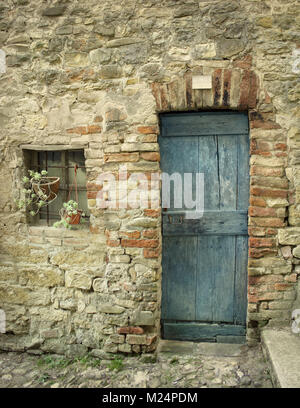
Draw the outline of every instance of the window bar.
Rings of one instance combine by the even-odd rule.
[[[66,182],[65,183],[67,188],[66,191],[66,202],[68,198],[68,194],[70,187],[69,182],[70,184],[69,175],[69,167],[70,169],[69,162],[69,152],[67,151],[65,151],[64,155],[65,173],[65,178]],[[71,200],[71,197],[70,198]]]
[[[47,222],[47,226],[49,226],[49,205],[47,205],[46,208]],[[45,154],[46,160],[46,171],[48,171],[48,153],[46,150],[46,156]]]

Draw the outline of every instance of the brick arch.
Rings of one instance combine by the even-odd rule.
[[[152,92],[155,98],[156,104],[156,108],[157,112],[177,111],[205,109],[224,109],[251,110],[257,108],[259,88],[259,79],[253,70],[236,67],[232,69],[226,68],[209,69],[212,79],[212,89],[196,90],[192,90],[192,75],[201,75],[205,71],[203,67],[198,67],[194,69],[186,71],[183,75],[167,83],[161,83],[155,82],[151,84]]]
[[[197,67],[179,75],[168,82],[152,82],[151,87],[156,104],[156,112],[196,111],[224,109],[242,111],[248,111],[250,138],[250,182],[248,220],[249,243],[248,272],[248,300],[247,333],[248,341],[256,342],[259,337],[259,327],[258,322],[262,321],[265,323],[274,317],[263,312],[264,302],[278,298],[278,291],[288,290],[292,284],[287,284],[284,276],[256,276],[256,270],[258,263],[271,256],[276,257],[278,252],[278,246],[276,242],[277,229],[285,226],[285,210],[274,208],[268,204],[268,200],[274,198],[288,198],[288,182],[283,173],[283,165],[278,169],[274,169],[268,161],[286,157],[286,142],[283,137],[282,142],[278,143],[277,139],[279,132],[285,132],[276,121],[276,113],[270,97],[260,83],[259,79],[251,65],[251,57],[245,57],[243,61],[237,61],[232,68],[219,68]],[[204,90],[192,90],[192,75],[212,75],[212,89]],[[266,186],[265,177],[282,177],[283,180],[279,187]],[[271,282],[269,286],[262,284]]]

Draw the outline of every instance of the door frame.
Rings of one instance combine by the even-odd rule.
[[[244,342],[244,338],[245,334],[242,334],[241,329],[242,326],[234,326],[232,324],[227,327],[221,327],[217,330],[221,332],[218,336],[218,341],[225,342]],[[170,116],[185,115],[201,113],[212,113],[214,112],[219,113],[223,112],[224,113],[232,113],[234,117],[234,113],[243,113],[248,115],[248,112],[239,112],[231,110],[202,110],[200,111],[193,111],[167,112]],[[162,117],[166,115],[166,112],[164,112],[159,114],[160,132],[160,138],[164,132],[163,133],[162,126],[162,121],[163,123]],[[197,330],[196,326],[188,329],[193,333],[194,332],[195,334],[192,334],[192,338],[188,340],[190,340],[197,337]],[[214,323],[207,323],[202,326],[208,326],[208,328],[203,328],[210,333]],[[247,134],[247,138],[249,141],[250,146],[250,134],[249,117],[248,119]],[[161,299],[160,315],[162,312],[162,301],[163,293],[162,289],[163,279],[161,279]],[[163,321],[160,317],[160,326],[161,336],[163,339]],[[163,215],[162,213],[161,230],[161,240],[163,240]],[[228,335],[228,331],[231,326],[232,333],[236,333],[232,336]],[[246,333],[247,327],[247,315],[246,317],[246,321],[244,325],[244,329]],[[248,172],[247,177],[250,176],[250,164],[248,167]],[[248,271],[246,269],[246,278],[248,282]],[[247,311],[248,302],[247,298],[245,304]],[[250,160],[250,148],[247,154]],[[239,132],[245,135],[245,130]],[[247,213],[248,213],[249,203],[248,199]],[[198,341],[211,341],[209,340],[195,340]],[[248,290],[248,284],[245,282],[247,286],[247,292]],[[162,269],[161,274],[165,273]],[[249,189],[250,187],[250,179],[249,181]],[[184,341],[184,335],[182,339]],[[248,255],[247,258],[248,261]]]
[[[255,160],[252,161],[251,155],[258,155],[255,140],[261,131],[265,132],[281,129],[281,125],[277,121],[274,106],[271,99],[252,65],[251,55],[247,55],[243,58],[235,61],[207,60],[201,65],[195,65],[191,68],[185,69],[178,68],[170,80],[163,82],[154,82],[150,83],[154,104],[154,113],[157,118],[157,124],[159,124],[159,114],[170,112],[188,112],[216,110],[244,111],[248,113],[250,146],[250,206],[254,206],[261,193],[251,191],[252,178],[255,173]],[[253,275],[252,268],[256,268],[259,259],[271,255],[277,255],[278,247],[272,248],[264,246],[257,248],[256,241],[262,235],[257,235],[257,225],[260,232],[267,235],[270,227],[284,227],[284,223],[277,225],[268,225],[255,222],[260,215],[249,210],[248,217],[248,298],[246,336],[248,344],[255,344],[260,341],[260,330],[269,320],[264,313],[260,314],[260,304],[264,298],[264,294],[260,292],[258,284],[258,276]],[[193,89],[193,76],[204,75],[211,76],[212,86],[208,89]],[[159,292],[156,314],[156,331],[160,340],[161,288],[158,288]],[[161,265],[161,254],[158,250],[159,261]],[[161,274],[161,266],[158,273]]]

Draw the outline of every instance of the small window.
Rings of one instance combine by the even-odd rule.
[[[39,171],[46,170],[49,177],[60,177],[60,183],[57,197],[53,202],[41,209],[36,217],[36,221],[40,224],[51,225],[55,222],[60,219],[59,210],[63,207],[63,203],[72,200],[76,200],[75,189],[75,168],[77,168],[76,174],[78,201],[79,207],[85,214],[85,220],[89,219],[89,212],[87,203],[86,180],[86,175],[84,150],[77,150],[46,151],[23,150],[24,154],[26,169]]]

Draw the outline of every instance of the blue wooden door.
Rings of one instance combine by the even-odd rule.
[[[236,112],[199,112],[193,113],[161,114],[161,125],[160,146],[162,171],[169,174],[178,173],[183,177],[184,173],[198,173],[204,173],[204,212],[202,217],[197,219],[187,218],[183,199],[182,208],[174,208],[174,190],[171,183],[169,208],[163,208],[162,224],[163,244],[162,277],[162,334],[164,339],[203,341],[232,342],[243,342],[245,338],[247,298],[247,253],[248,243],[247,220],[249,185],[249,143],[247,114]]]

